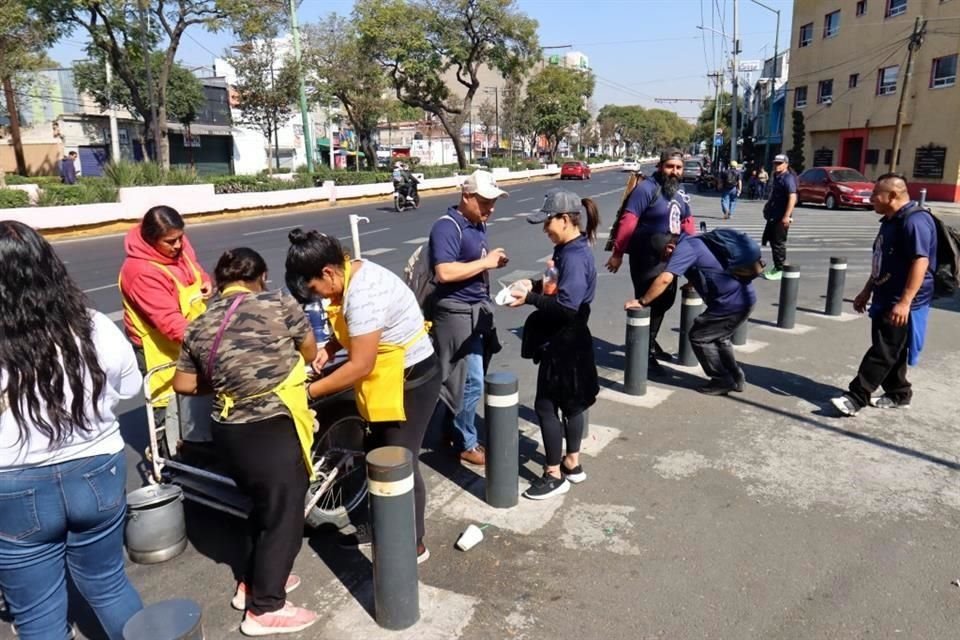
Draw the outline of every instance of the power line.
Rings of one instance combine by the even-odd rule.
[[[213,52],[204,45],[198,40],[192,36],[189,32],[184,31],[184,35],[216,59],[219,56]]]
[[[851,64],[855,63],[861,60],[868,60],[884,53],[891,49],[896,49],[904,43],[910,40],[910,35],[888,44],[878,49],[861,54],[847,60],[824,67],[802,74],[791,74],[791,80],[816,75],[820,75],[824,72]]]

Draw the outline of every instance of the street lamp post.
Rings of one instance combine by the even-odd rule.
[[[296,4],[295,0],[290,0],[289,6],[290,10],[291,28],[295,58],[297,63],[297,69],[299,84],[299,104],[302,118],[303,134],[308,172],[312,174],[314,170],[314,161],[307,102],[305,81],[303,76],[299,29]]]
[[[776,14],[776,28],[773,59],[773,68],[771,82],[770,98],[768,110],[768,123],[765,141],[765,148],[764,167],[770,160],[770,138],[773,132],[773,105],[775,97],[776,87],[776,80],[778,76],[778,67],[780,19],[780,10],[774,9],[757,0],[750,0],[755,4]]]

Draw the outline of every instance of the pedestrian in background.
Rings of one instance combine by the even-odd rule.
[[[723,175],[723,189],[721,197],[721,203],[722,215],[724,220],[729,219],[733,216],[736,206],[736,204],[742,190],[742,173],[739,168],[740,166],[737,161],[731,160]]]
[[[0,341],[0,577],[0,587],[21,640],[45,640],[69,638],[67,574],[93,610],[108,640],[122,640],[123,625],[142,608],[142,601],[125,574],[123,544],[126,509],[126,458],[117,415],[118,402],[140,393],[142,381],[131,345],[108,317],[85,307],[85,298],[48,242],[29,226],[7,220],[0,223]]]
[[[484,372],[490,356],[501,349],[496,333],[493,304],[490,297],[489,271],[506,266],[508,258],[503,248],[488,249],[486,223],[494,213],[496,201],[508,194],[498,187],[492,173],[479,170],[469,176],[462,185],[460,202],[434,223],[429,236],[429,260],[437,285],[434,303],[429,311],[434,339],[440,362],[443,385],[432,423],[432,432],[447,433],[449,425],[461,460],[482,467],[485,463],[485,451],[480,442],[475,422],[476,410],[482,397]]]
[[[871,199],[874,210],[882,216],[879,231],[874,243],[871,276],[854,301],[854,309],[859,313],[869,310],[871,321],[871,346],[863,357],[856,377],[850,382],[847,393],[831,401],[843,416],[853,416],[869,404],[883,409],[909,408],[912,398],[912,387],[907,378],[908,360],[922,348],[927,316],[934,292],[934,275],[937,269],[937,233],[932,214],[910,199],[905,179],[900,174],[888,173],[877,178]],[[873,393],[880,387],[884,395],[874,398]]]
[[[77,180],[77,169],[76,162],[78,157],[76,151],[70,151],[67,155],[62,158],[60,165],[61,182],[70,185],[76,184]]]
[[[762,245],[770,245],[774,265],[762,275],[769,280],[779,280],[782,276],[783,268],[786,263],[786,247],[788,232],[793,220],[793,214],[797,201],[798,178],[789,165],[789,157],[783,154],[777,154],[774,159],[774,171],[773,184],[770,196],[764,206],[763,213],[766,222],[762,237]]]
[[[767,185],[769,180],[769,176],[764,167],[762,165],[759,169],[757,176],[759,184],[759,198],[767,198]]]
[[[544,232],[554,245],[553,266],[556,271],[556,282],[524,281],[513,287],[514,307],[527,304],[537,307],[524,324],[522,355],[539,364],[534,408],[540,424],[546,457],[544,472],[523,494],[529,499],[540,500],[567,493],[570,483],[582,483],[587,477],[579,461],[579,453],[585,425],[586,410],[594,404],[599,390],[592,338],[588,323],[596,290],[597,276],[592,248],[599,222],[599,213],[594,202],[569,191],[555,190],[547,196],[541,209],[528,217],[529,224],[543,224]],[[563,455],[564,440],[567,454]]]
[[[650,178],[640,181],[629,195],[616,231],[612,254],[606,264],[608,271],[615,273],[620,269],[624,253],[630,255],[630,274],[636,299],[641,297],[663,270],[663,246],[655,246],[654,240],[660,236],[680,233],[692,219],[688,198],[681,188],[681,182],[684,163],[682,150],[675,148],[662,151],[657,169]],[[665,375],[665,371],[656,358],[671,359],[656,341],[665,315],[675,302],[677,288],[675,282],[651,305],[649,375]],[[691,229],[686,233],[696,233]]]

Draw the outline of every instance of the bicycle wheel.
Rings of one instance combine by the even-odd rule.
[[[329,425],[324,431],[322,427],[313,447],[313,462],[317,472],[317,480],[310,485],[305,500],[305,505],[311,501],[330,474],[336,469],[338,475],[306,516],[306,526],[316,529],[324,525],[332,525],[338,528],[345,528],[349,523],[349,513],[359,506],[366,497],[367,489],[364,460],[363,437],[366,424],[357,413],[354,403],[345,403],[338,406],[323,409],[323,421]]]

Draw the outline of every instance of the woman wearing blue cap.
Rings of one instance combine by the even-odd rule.
[[[599,223],[599,213],[594,202],[569,191],[555,190],[548,193],[542,209],[527,218],[531,224],[543,224],[544,231],[555,246],[550,277],[532,282],[528,280],[515,283],[511,292],[514,299],[510,306],[533,305],[536,309],[525,322],[521,355],[539,364],[536,394],[534,407],[540,423],[546,456],[545,472],[523,494],[530,499],[539,500],[567,493],[571,484],[586,480],[579,458],[586,409],[594,403],[599,390],[592,338],[588,326],[590,307],[595,295],[597,278],[592,246]],[[564,438],[566,442],[566,456],[562,455]]]

